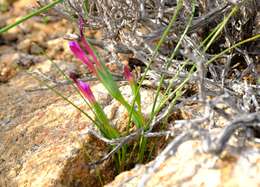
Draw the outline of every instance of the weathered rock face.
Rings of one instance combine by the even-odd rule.
[[[1,105],[0,110],[0,122],[1,126],[0,131],[0,167],[1,171],[0,178],[0,186],[87,186],[100,185],[99,174],[102,178],[101,182],[106,183],[112,180],[115,172],[115,168],[112,161],[108,161],[101,165],[95,170],[87,167],[87,163],[100,159],[109,151],[108,147],[101,142],[88,136],[82,137],[80,134],[93,124],[88,119],[73,107],[48,90],[31,91],[31,89],[40,87],[39,83],[30,76],[24,73],[20,73],[6,84],[0,85],[0,101]],[[127,118],[121,118],[127,114],[116,101],[113,100],[101,84],[96,84],[92,88],[97,100],[106,108],[106,111],[115,114],[110,116],[111,121],[114,121],[118,128],[126,128],[122,125],[127,124]],[[92,113],[86,106],[84,102],[69,85],[59,89],[62,93],[88,113]],[[148,90],[142,90],[143,103],[142,106],[147,109],[152,104],[153,92]],[[47,61],[32,68],[37,68],[47,74],[54,71],[49,61]],[[123,88],[126,98],[130,96],[131,90],[129,86],[124,86]],[[60,62],[59,66],[66,66]]]
[[[256,187],[260,185],[259,173],[260,171],[260,161],[259,150],[251,147],[243,148],[234,148],[231,150],[226,150],[221,157],[214,157],[213,155],[204,153],[200,150],[201,146],[201,141],[189,141],[182,144],[179,148],[175,156],[172,156],[161,164],[158,170],[153,172],[145,186],[150,187],[162,187],[183,186],[187,187],[196,186],[212,187],[227,186],[240,186],[238,187],[251,186]],[[144,175],[149,167],[154,161],[146,165],[137,166],[130,171],[125,172],[116,177],[115,181],[105,186],[110,187],[135,187],[139,185]]]

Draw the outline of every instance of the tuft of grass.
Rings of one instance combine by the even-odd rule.
[[[79,41],[74,41],[69,43],[70,48],[75,57],[82,61],[86,66],[97,78],[104,86],[112,97],[122,104],[130,114],[130,112],[134,112],[133,113],[132,119],[137,128],[143,128],[144,124],[144,118],[141,112],[141,104],[140,93],[137,93],[137,86],[133,77],[127,66],[125,69],[125,76],[129,83],[131,87],[133,93],[139,95],[139,98],[137,102],[138,110],[132,110],[131,106],[126,100],[121,93],[109,70],[104,64],[100,58],[96,50],[88,43],[83,34],[83,29],[82,25],[84,20],[80,19],[80,26],[79,24],[80,32],[80,37]],[[88,84],[83,82],[79,80],[73,75],[70,76],[76,84],[79,90],[89,102],[92,108],[94,109],[96,117],[102,123],[96,125],[104,137],[111,139],[119,138],[120,134],[110,123],[101,107],[95,99]],[[119,170],[124,167],[124,163],[126,155],[126,148],[124,145],[123,148],[118,152],[117,157],[116,165]]]

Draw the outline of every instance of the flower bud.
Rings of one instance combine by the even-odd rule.
[[[84,64],[86,64],[90,71],[95,72],[96,72],[92,61],[91,60],[85,53],[81,48],[80,46],[77,42],[73,41],[71,41],[70,43],[69,41],[69,46],[71,50],[75,56],[76,57],[81,60]]]
[[[86,83],[82,81],[77,79],[77,75],[73,73],[69,73],[71,74],[69,75],[72,80],[74,81],[78,88],[87,100],[92,104],[96,103],[95,97],[94,96],[90,88],[89,84]]]
[[[128,65],[124,66],[124,77],[126,78],[130,85],[132,85],[134,82],[134,78],[128,66],[126,66]]]

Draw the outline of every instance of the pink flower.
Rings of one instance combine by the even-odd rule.
[[[95,63],[99,63],[97,58],[94,52],[89,45],[86,40],[84,36],[81,36],[80,41],[82,44],[82,45],[88,53],[93,59]]]
[[[82,17],[81,17],[79,21],[80,35],[80,41],[82,45],[85,49],[88,54],[90,55],[97,66],[99,68],[101,68],[101,65],[96,56],[94,52],[90,46],[87,42],[84,36],[83,30],[84,28],[84,21]]]
[[[128,65],[124,66],[124,75],[125,77],[128,81],[131,86],[134,82],[134,78],[131,72],[130,71],[129,67],[127,66]]]
[[[78,80],[78,83],[77,84],[79,88],[84,95],[89,101],[91,104],[96,103],[96,101],[92,91],[91,90],[89,84],[86,83],[82,81]]]
[[[88,101],[92,104],[96,103],[96,101],[92,91],[91,90],[89,84],[86,83],[82,81],[77,79],[75,74],[71,73],[70,76],[70,78],[74,81],[78,88],[84,96],[84,97],[88,99]]]
[[[69,46],[74,55],[79,59],[85,64],[86,64],[90,71],[94,72],[94,73],[96,72],[94,66],[93,62],[85,53],[81,48],[79,44],[77,43],[79,42],[72,41],[70,43],[69,41]]]

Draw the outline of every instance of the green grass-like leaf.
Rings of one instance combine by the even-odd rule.
[[[177,52],[178,51],[182,41],[184,37],[187,33],[191,25],[195,11],[195,0],[192,0],[192,13],[189,19],[188,23],[179,40],[170,57],[167,59],[166,64],[166,69],[168,69],[170,65],[171,62],[175,56]],[[161,88],[162,84],[164,80],[164,75],[162,75],[160,80],[159,85],[157,89],[156,96],[153,105],[151,113],[150,121],[152,121],[154,117],[154,112],[157,101]],[[167,89],[165,94],[167,94],[167,92],[170,88],[170,84]]]
[[[58,4],[62,2],[64,0],[56,0],[52,2],[45,6],[40,8],[37,10],[36,10],[21,18],[14,23],[6,26],[0,29],[0,34],[1,34],[8,31],[9,30],[15,27],[29,19],[42,13],[53,7]]]

